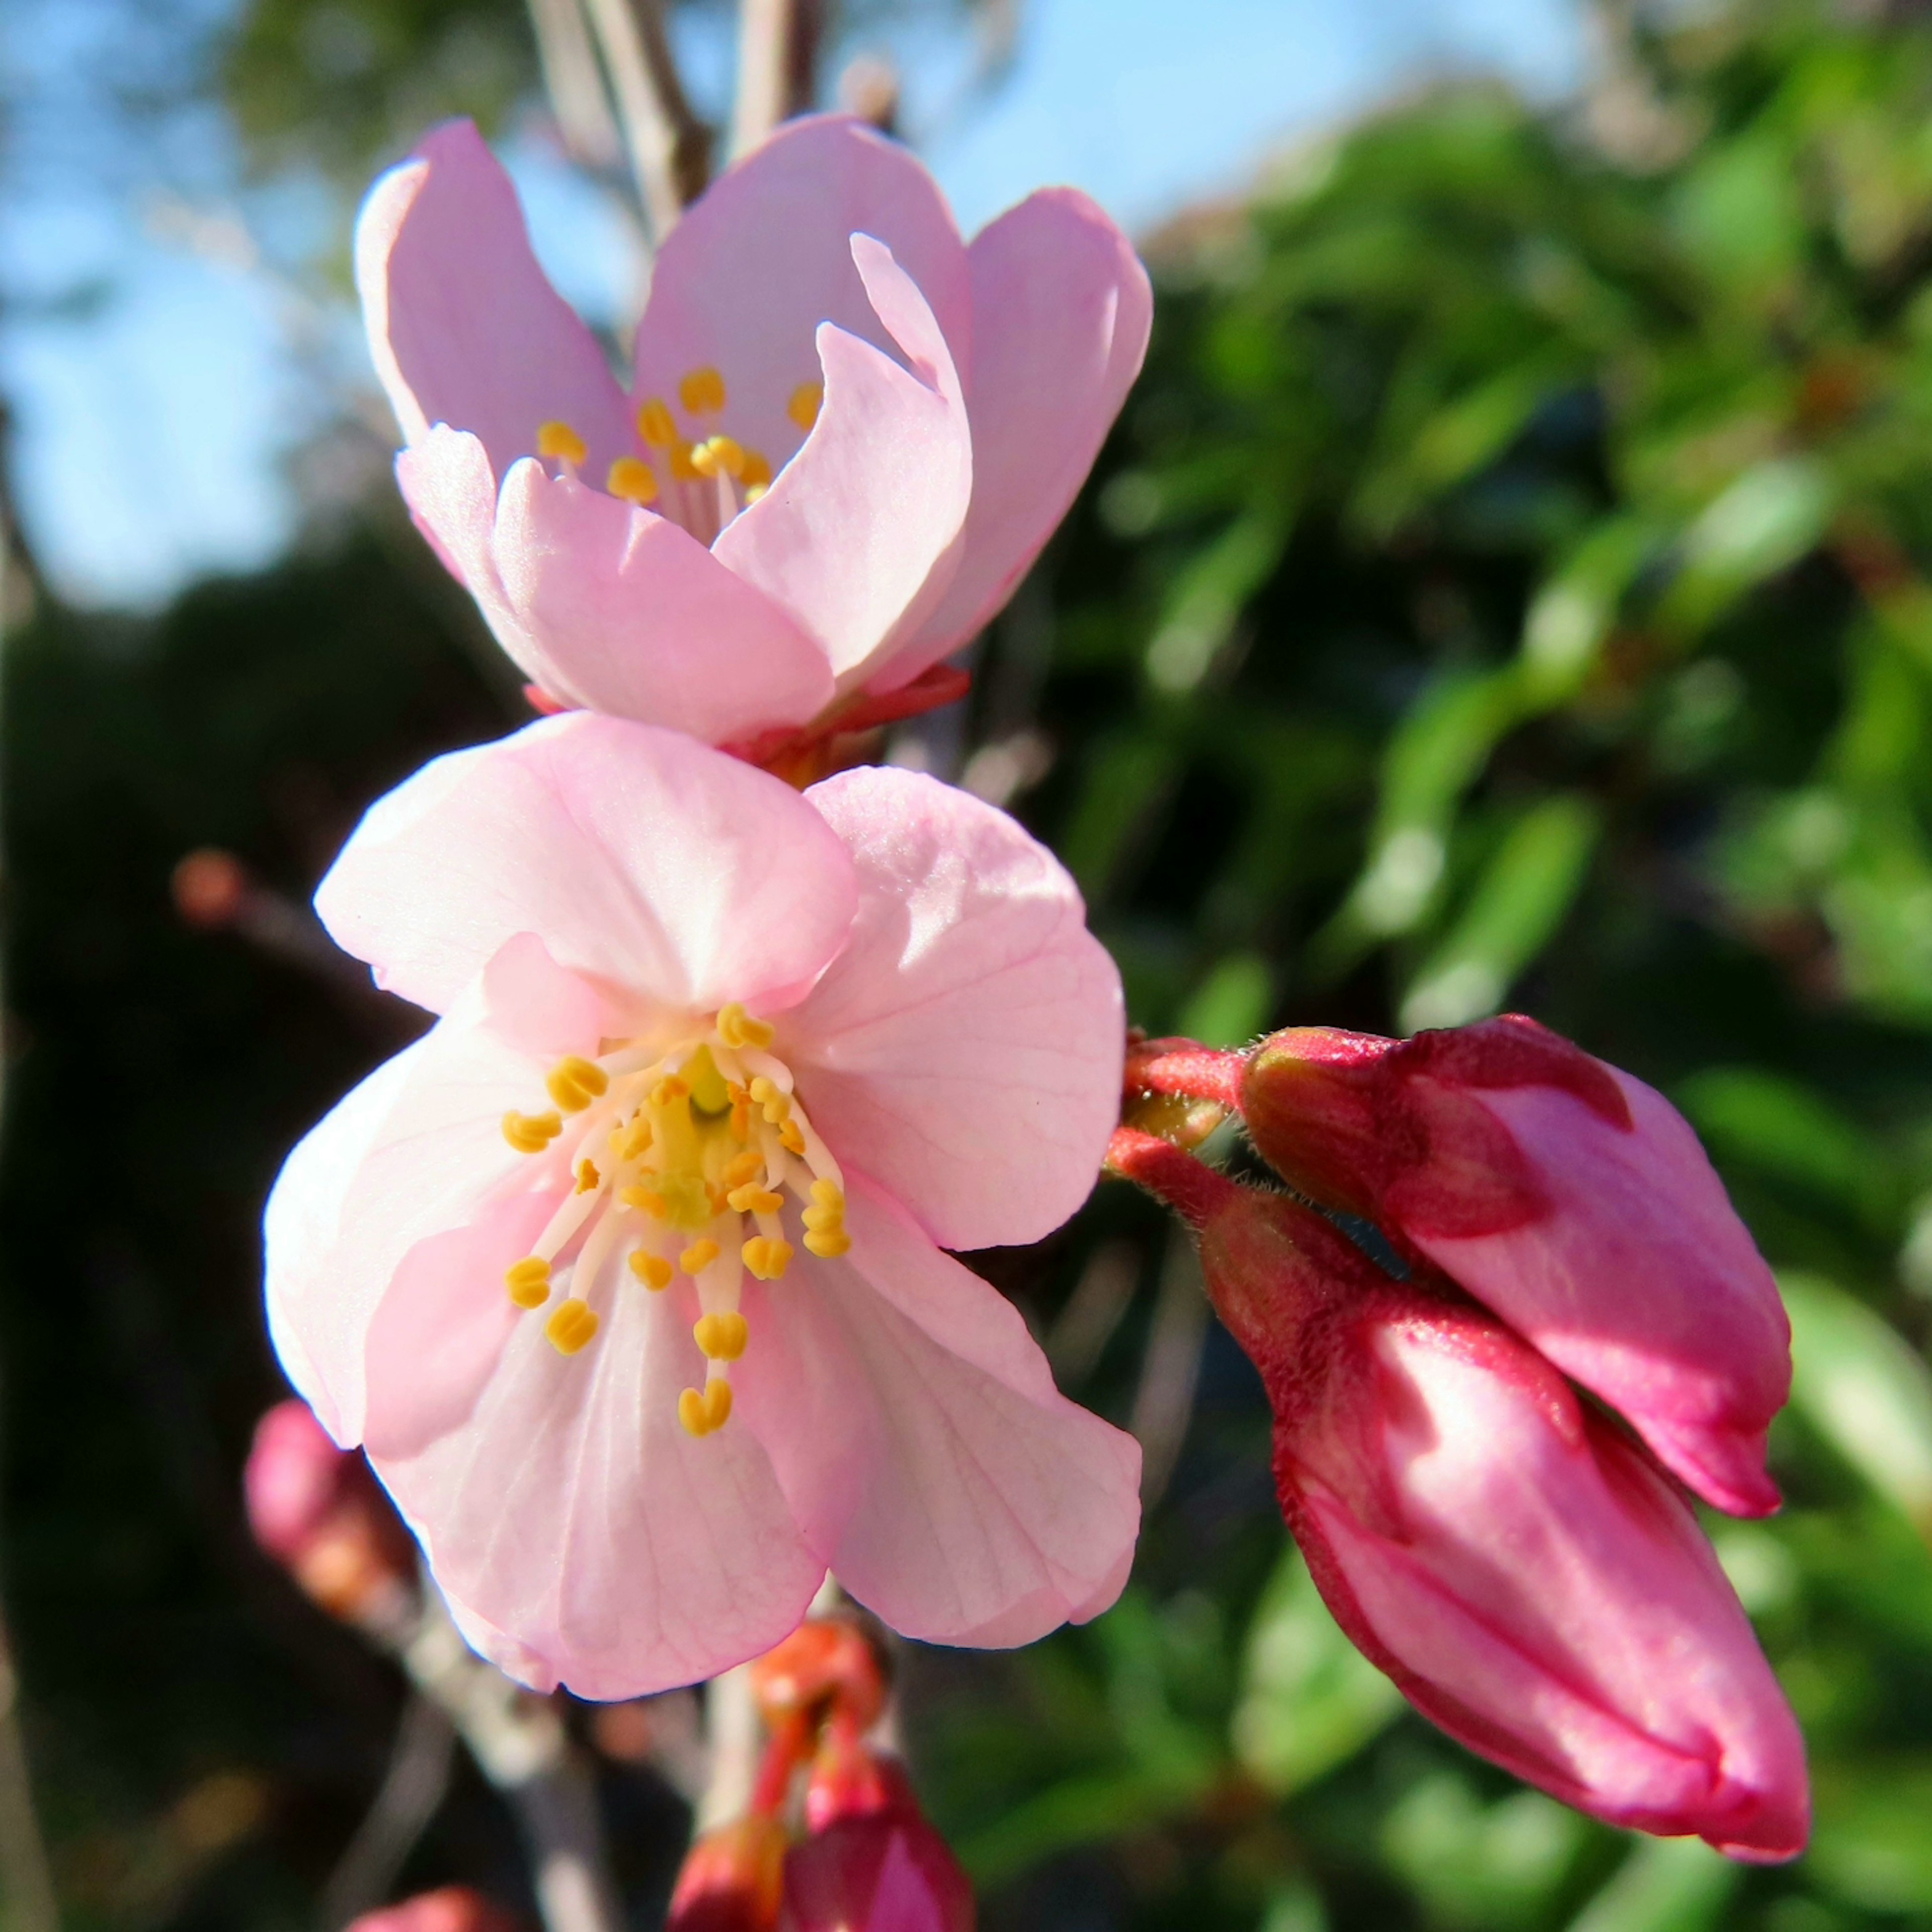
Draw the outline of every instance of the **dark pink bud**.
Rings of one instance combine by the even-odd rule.
[[[452,1885],[363,1915],[350,1923],[346,1932],[524,1932],[521,1919],[470,1888]]]
[[[1275,1414],[1275,1474],[1282,1506],[1324,1599],[1346,1632],[1425,1714],[1470,1748],[1562,1799],[1612,1822],[1666,1835],[1696,1834],[1732,1856],[1760,1862],[1796,1856],[1808,1834],[1808,1790],[1801,1736],[1752,1630],[1682,1493],[1639,1444],[1579,1399],[1548,1361],[1424,1264],[1410,1282],[1394,1282],[1328,1221],[1290,1200],[1238,1186],[1165,1144],[1120,1131],[1109,1165],[1178,1207],[1199,1234],[1204,1275],[1218,1311],[1262,1372]]]
[[[1310,1197],[1376,1221],[1406,1256],[1431,1261],[1528,1340],[1563,1372],[1622,1411],[1669,1468],[1715,1506],[1745,1516],[1771,1513],[1780,1499],[1764,1467],[1766,1429],[1790,1389],[1790,1328],[1775,1284],[1688,1123],[1654,1090],[1519,1015],[1397,1041],[1311,1028],[1277,1034],[1255,1052],[1242,1083],[1241,1108],[1257,1148],[1275,1168]]]
[[[415,1546],[361,1454],[338,1449],[304,1402],[291,1398],[266,1412],[258,1424],[244,1474],[244,1501],[250,1528],[261,1547],[286,1568],[308,1594],[332,1614],[353,1619],[386,1618],[394,1612],[414,1572]]]
[[[677,1880],[666,1923],[666,1932],[772,1932],[778,1924],[786,1858],[784,1829],[775,1817],[755,1812],[700,1835],[688,1852]]]
[[[972,1888],[944,1840],[924,1816],[898,1762],[861,1747],[833,1746],[816,1766],[806,1804],[812,1835],[786,1855],[782,1932],[974,1932],[976,1914]]]

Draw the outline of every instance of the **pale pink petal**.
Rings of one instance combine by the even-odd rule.
[[[519,457],[533,452],[541,424],[565,421],[588,443],[590,476],[601,478],[611,459],[635,449],[622,394],[592,334],[550,286],[534,257],[513,186],[472,124],[454,121],[434,130],[410,159],[379,179],[363,206],[356,236],[356,272],[373,359],[409,443],[415,444],[438,422],[477,435],[500,478]]]
[[[1689,1126],[1659,1094],[1630,1076],[1610,1069],[1630,1107],[1634,1132],[1613,1126],[1575,1095],[1550,1085],[1477,1089],[1472,1096],[1501,1120],[1552,1198],[1550,1212],[1532,1223],[1490,1234],[1454,1238],[1414,1226],[1396,1209],[1415,1244],[1574,1378],[1621,1410],[1672,1471],[1719,1508],[1762,1515],[1778,1507],[1778,1492],[1764,1469],[1766,1431],[1790,1392],[1790,1328],[1774,1283]]]
[[[1004,1648],[1030,1641],[1066,1621],[1097,1615],[1123,1584],[1138,1524],[1139,1449],[1132,1439],[1058,1394],[1044,1360],[1016,1312],[996,1291],[938,1250],[861,1176],[848,1174],[849,1256],[830,1263],[800,1251],[783,1282],[746,1297],[752,1344],[734,1372],[740,1395],[732,1422],[764,1442],[804,1534],[845,1588],[897,1630],[926,1640]]]
[[[683,216],[658,254],[634,352],[638,397],[662,398],[676,412],[680,379],[697,368],[716,368],[727,382],[728,404],[721,417],[686,425],[693,437],[721,427],[781,469],[802,439],[787,408],[796,388],[821,379],[816,334],[824,322],[892,355],[895,340],[878,318],[853,261],[848,242],[855,232],[878,238],[922,291],[962,368],[970,356],[972,309],[965,254],[950,214],[929,173],[906,149],[850,117],[830,116],[794,120],[721,177]]]
[[[969,639],[998,611],[1070,508],[1140,369],[1149,334],[1153,302],[1148,276],[1125,237],[1096,204],[1076,190],[1062,188],[1036,193],[983,229],[969,248],[974,304],[974,348],[968,384],[974,448],[974,493],[958,566],[938,607],[872,676],[874,688],[902,684]]]
[[[712,1009],[734,998],[763,1012],[781,1009],[802,994],[843,940],[851,921],[856,892],[846,850],[813,808],[781,781],[681,736],[641,724],[580,712],[543,720],[503,740],[436,760],[371,808],[316,892],[316,908],[337,942],[374,967],[380,984],[434,1011],[446,1008],[507,940],[527,931],[541,934],[558,964],[598,978],[607,991],[687,1011]]]
[[[1067,1219],[1091,1190],[1118,1108],[1125,1024],[1118,971],[1087,928],[1078,889],[1057,860],[1005,813],[927,777],[889,768],[861,768],[824,782],[806,794],[851,851],[859,882],[859,909],[848,945],[806,999],[782,1020],[778,1050],[793,1066],[808,1113],[830,1147],[879,1180],[942,1246],[967,1248],[1037,1240]]]
[[[596,1058],[604,1038],[613,1033],[615,1009],[588,980],[559,966],[538,934],[524,932],[506,940],[483,971],[482,997],[488,1023],[495,1034],[518,1050],[547,1063],[568,1054]]]
[[[426,1037],[377,1070],[320,1124],[290,1156],[272,1193],[264,1219],[266,1290],[272,1335],[287,1372],[336,1440],[346,1448],[360,1440],[364,1423],[364,1340],[371,1318],[405,1257],[419,1240],[468,1225],[520,1179],[519,1158],[503,1140],[500,1123],[506,1108],[541,1099],[540,1070],[483,1023],[480,997],[474,995]]]
[[[493,634],[514,662],[535,680],[550,674],[553,668],[507,602],[496,567],[494,544],[499,484],[482,443],[472,434],[438,424],[428,430],[417,443],[399,453],[395,465],[399,487],[415,523],[444,565],[476,599]]]
[[[864,235],[853,236],[850,253],[881,320],[907,356],[911,372],[868,343],[828,322],[816,338],[824,380],[824,402],[811,435],[763,496],[725,527],[713,547],[717,558],[787,611],[823,648],[842,685],[862,680],[869,664],[920,623],[950,580],[974,487],[970,431],[953,358],[926,298],[882,244]]]
[[[424,1544],[438,1582],[472,1636],[527,1682],[562,1683],[588,1698],[625,1698],[701,1680],[769,1648],[795,1627],[822,1579],[825,1565],[802,1542],[760,1442],[736,1423],[701,1440],[687,1435],[676,1417],[679,1391],[703,1381],[704,1364],[689,1333],[697,1304],[687,1285],[657,1295],[626,1281],[601,1300],[601,1329],[587,1348],[566,1358],[544,1339],[540,1313],[518,1325],[466,1420],[416,1454],[372,1460]],[[500,1297],[500,1284],[483,1283],[478,1292]]]
[[[529,638],[539,655],[525,667],[547,692],[563,703],[656,724],[717,744],[750,736],[764,728],[805,722],[831,700],[834,684],[824,654],[772,601],[736,574],[677,524],[526,460],[510,470],[497,510],[492,557],[516,634]]]

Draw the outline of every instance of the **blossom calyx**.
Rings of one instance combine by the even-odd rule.
[[[666,1924],[666,1932],[771,1932],[777,1926],[783,1892],[786,1840],[782,1825],[774,1817],[755,1812],[700,1835],[687,1854],[675,1887]]]
[[[944,1840],[925,1817],[898,1760],[860,1747],[842,1747],[828,1738],[806,1793],[809,1836],[788,1852],[785,1862],[782,1932],[973,1932],[977,1915],[970,1884]]]
[[[1520,1333],[1563,1372],[1621,1411],[1669,1468],[1714,1506],[1744,1516],[1770,1514],[1780,1499],[1765,1468],[1766,1432],[1790,1389],[1790,1328],[1774,1282],[1689,1125],[1659,1093],[1522,1016],[1396,1040],[1318,1028],[1288,1030],[1262,1042],[1240,1074],[1238,1102],[1257,1149],[1291,1184],[1317,1202],[1372,1220],[1407,1258],[1431,1262]]]

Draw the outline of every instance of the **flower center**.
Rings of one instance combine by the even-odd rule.
[[[549,1306],[544,1333],[561,1354],[574,1356],[594,1340],[601,1322],[592,1301],[640,1286],[662,1292],[680,1272],[694,1280],[701,1312],[692,1332],[708,1364],[705,1385],[681,1393],[679,1418],[694,1436],[721,1428],[731,1412],[730,1364],[745,1353],[749,1329],[739,1304],[744,1272],[768,1282],[782,1279],[795,1252],[783,1230],[788,1195],[798,1202],[804,1246],[818,1256],[834,1259],[850,1249],[842,1173],[795,1099],[790,1070],[770,1052],[774,1029],[731,1003],[706,1027],[668,1048],[634,1040],[616,1042],[596,1059],[566,1056],[548,1076],[550,1111],[505,1114],[502,1131],[518,1153],[558,1162],[574,1182],[530,1254],[506,1271],[511,1299],[528,1311]]]
[[[603,485],[608,494],[641,506],[652,506],[708,546],[737,514],[766,493],[775,473],[769,458],[723,432],[720,424],[728,406],[728,390],[721,372],[709,365],[689,371],[677,385],[676,408],[664,397],[647,398],[638,408],[635,428],[645,454],[620,455],[610,465]],[[553,419],[538,426],[536,454],[572,474],[588,459],[588,445],[568,423]],[[822,383],[800,384],[790,397],[787,413],[802,433],[810,432],[823,401]]]

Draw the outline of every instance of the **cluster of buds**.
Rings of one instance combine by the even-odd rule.
[[[746,1815],[702,1834],[688,1856],[674,1897],[667,1932],[972,1932],[976,1914],[970,1886],[942,1838],[924,1816],[901,1762],[869,1738],[885,1709],[886,1685],[878,1649],[865,1630],[850,1618],[814,1617],[753,1666],[752,1683],[770,1737]]]
[[[1795,1856],[1808,1833],[1808,1787],[1798,1727],[1684,1492],[1737,1514],[1766,1514],[1779,1501],[1764,1466],[1766,1427],[1790,1388],[1789,1328],[1775,1286],[1687,1124],[1655,1091],[1523,1018],[1511,1016],[1401,1042],[1312,1028],[1282,1033],[1240,1055],[1170,1040],[1139,1044],[1129,1056],[1129,1108],[1108,1164],[1173,1207],[1195,1232],[1214,1306],[1262,1375],[1275,1414],[1275,1476],[1282,1510],[1337,1622],[1426,1716],[1474,1750],[1564,1800],[1613,1822],[1664,1834],[1696,1834],[1733,1857],[1762,1862]],[[1202,1108],[1239,1114],[1256,1148],[1296,1195],[1240,1184],[1193,1156]],[[1390,1268],[1347,1231],[1350,1220],[1378,1229]]]

